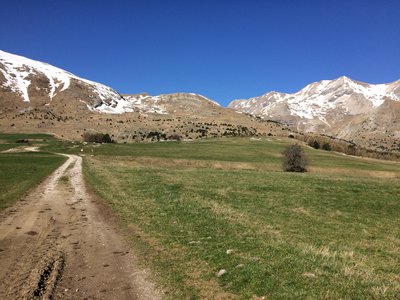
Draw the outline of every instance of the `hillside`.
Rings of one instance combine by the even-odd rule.
[[[144,93],[133,95],[121,95],[110,87],[82,78],[48,64],[5,52],[0,50],[0,129],[6,132],[51,133],[65,139],[81,140],[84,134],[97,132],[108,133],[117,142],[129,142],[152,141],[175,139],[193,139],[223,136],[251,136],[274,135],[286,136],[286,127],[272,122],[268,122],[224,108],[215,102],[203,96],[190,93],[179,93],[155,96],[151,96]]]

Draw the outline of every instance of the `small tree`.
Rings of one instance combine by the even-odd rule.
[[[286,148],[283,152],[283,170],[287,172],[307,172],[306,168],[308,164],[308,161],[302,149],[297,143]]]
[[[102,139],[103,143],[111,143],[113,142],[109,134],[107,132],[105,135],[104,133]]]

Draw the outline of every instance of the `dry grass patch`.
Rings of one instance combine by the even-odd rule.
[[[345,168],[338,168],[332,167],[328,168],[316,167],[310,167],[309,172],[320,174],[330,174],[334,175],[353,176],[357,176],[368,177],[388,179],[400,178],[400,170],[399,172],[389,171],[381,171],[357,170]]]
[[[206,160],[208,161],[191,159],[169,159],[150,157],[125,157],[96,156],[88,159],[95,159],[107,162],[116,166],[123,166],[137,168],[167,168],[190,169],[195,169],[202,168],[209,169],[232,170],[259,170],[260,166],[257,164],[252,163],[216,161]],[[273,171],[280,171],[279,167],[274,165],[266,165],[260,168]]]

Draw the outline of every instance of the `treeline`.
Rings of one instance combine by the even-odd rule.
[[[85,132],[83,135],[83,140],[84,142],[97,143],[114,143],[109,134],[97,133],[91,133]]]
[[[381,159],[392,160],[400,160],[400,153],[395,153],[388,151],[378,151],[361,147],[357,145],[352,141],[350,141],[326,135],[319,135],[308,133],[303,134],[297,134],[295,138],[304,142],[311,147],[315,149],[320,149],[330,151],[334,151],[350,155],[365,157]]]

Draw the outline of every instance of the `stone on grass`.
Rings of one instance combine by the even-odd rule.
[[[217,273],[217,277],[221,277],[223,275],[227,272],[225,269],[222,269]]]

